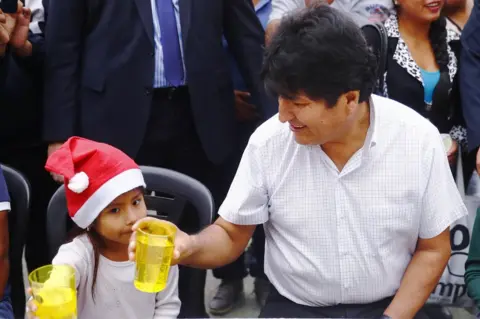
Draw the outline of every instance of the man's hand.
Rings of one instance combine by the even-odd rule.
[[[17,53],[23,56],[30,55],[31,53],[31,44],[28,40],[29,30],[29,26],[31,19],[31,10],[28,8],[22,8],[22,10],[17,16],[16,26],[10,40],[10,44],[15,50],[16,48]]]
[[[177,228],[174,246],[174,250],[171,263],[173,265],[179,264],[194,253],[194,242],[193,237],[189,235]],[[136,222],[132,228],[133,232],[130,241],[128,249],[129,254],[129,258],[131,261],[135,261],[136,255],[136,230],[144,228],[150,223],[155,223],[160,221],[156,218],[150,217],[146,217]],[[163,224],[167,221],[162,221]]]
[[[242,91],[235,90],[235,100],[236,118],[241,122],[246,122],[254,120],[255,118],[259,118],[259,116],[256,112],[256,108],[253,104],[249,103],[248,99],[250,98],[250,93]]]
[[[476,161],[476,169],[478,174],[480,175],[480,147],[477,152]]]
[[[332,4],[334,0],[305,0],[305,5],[308,6],[314,5],[317,4],[329,4],[330,6],[331,2]]]
[[[64,143],[53,143],[48,145],[48,157],[54,152],[60,148],[63,144]],[[64,181],[64,180],[63,176],[54,173],[50,173],[52,177],[55,181],[59,183],[63,183]]]

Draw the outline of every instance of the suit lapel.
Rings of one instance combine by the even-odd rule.
[[[193,0],[179,0],[180,16],[181,31],[184,51],[186,52],[188,35],[190,27],[192,8],[192,4]],[[136,0],[139,1],[141,0]]]
[[[153,24],[151,1],[152,0],[134,0],[137,6],[141,19],[143,23],[149,39],[153,47],[154,45]]]

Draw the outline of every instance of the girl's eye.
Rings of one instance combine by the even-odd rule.
[[[118,208],[114,208],[110,209],[111,214],[112,213],[116,213],[120,212],[120,209]]]
[[[136,199],[135,201],[134,199],[133,205],[136,206],[140,204],[141,203],[141,199]]]

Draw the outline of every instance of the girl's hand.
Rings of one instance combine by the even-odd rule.
[[[27,290],[27,296],[29,296],[29,299],[27,300],[26,309],[27,318],[30,319],[37,319],[39,318],[35,316],[35,313],[37,309],[37,305],[34,299],[33,298],[32,290],[33,289],[29,288]]]

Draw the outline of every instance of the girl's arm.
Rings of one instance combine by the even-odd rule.
[[[62,245],[59,249],[58,253],[54,258],[52,262],[53,265],[68,265],[72,266],[75,270],[75,275],[76,285],[77,289],[82,281],[82,280],[86,280],[88,268],[88,259],[89,253],[87,248],[82,241],[77,239],[69,243]]]
[[[179,314],[180,310],[181,303],[178,294],[178,283],[179,273],[178,266],[172,266],[169,273],[167,285],[165,289],[156,295],[156,301],[154,317],[153,319],[158,319],[177,318]]]

